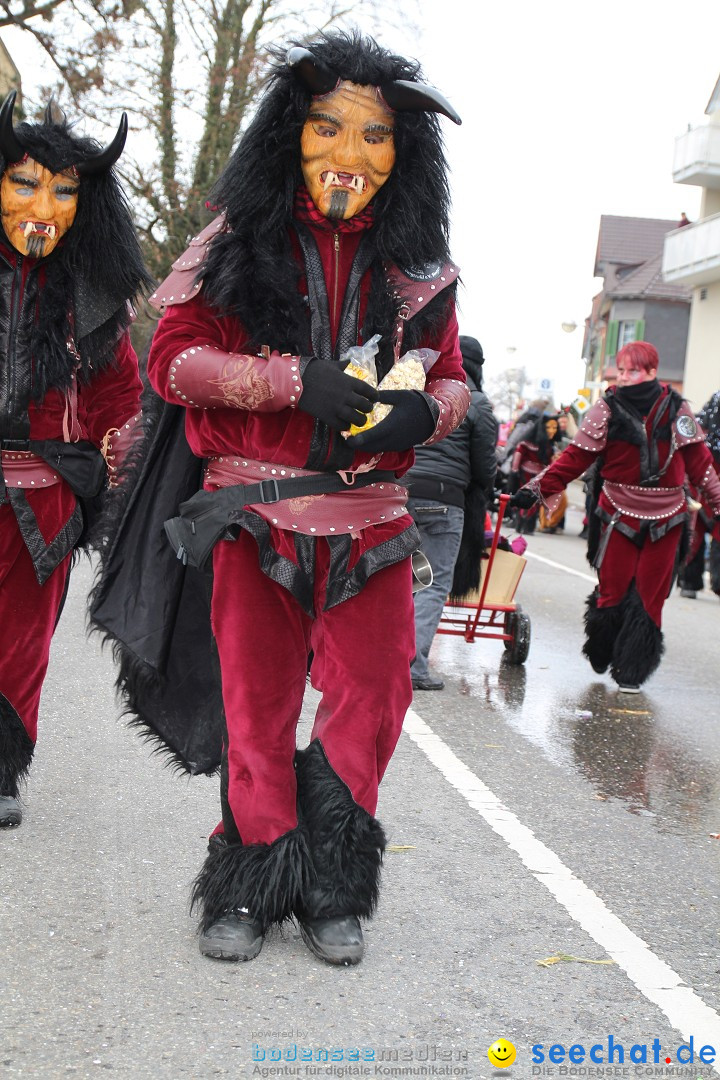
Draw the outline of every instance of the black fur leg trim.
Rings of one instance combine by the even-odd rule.
[[[310,887],[312,868],[304,834],[297,828],[284,834],[271,844],[255,844],[251,845],[212,843],[203,869],[194,883],[191,906],[202,906],[201,934],[207,931],[219,918],[236,908],[246,908],[252,917],[261,921],[264,932],[271,924],[279,924],[292,917],[301,897]]]
[[[622,623],[616,639],[611,668],[611,675],[618,683],[641,685],[658,667],[664,651],[662,631],[647,613],[634,586],[632,586],[621,603]]]
[[[581,652],[589,661],[594,671],[598,673],[604,673],[611,663],[616,637],[621,625],[622,617],[620,606],[601,608],[597,607],[597,589],[587,597],[584,619],[586,640]]]
[[[307,918],[332,918],[348,915],[369,918],[378,904],[381,863],[386,841],[381,824],[355,802],[349,789],[332,768],[319,740],[314,740],[305,751],[298,751],[296,758],[299,818],[307,834],[316,880],[312,888],[305,893],[302,906],[296,913]]]
[[[8,796],[17,800],[19,784],[28,774],[34,751],[34,744],[28,735],[16,711],[4,695],[0,694],[0,795]]]

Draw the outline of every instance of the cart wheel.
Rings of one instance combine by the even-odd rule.
[[[503,643],[508,654],[507,659],[509,663],[520,665],[524,663],[528,656],[531,637],[531,625],[529,617],[518,606],[515,611],[506,613],[504,624],[504,632],[513,636]]]

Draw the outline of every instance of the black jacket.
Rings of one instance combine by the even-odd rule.
[[[498,435],[498,426],[488,396],[478,389],[471,377],[467,376],[468,387],[471,392],[471,403],[464,421],[447,437],[432,445],[415,447],[416,461],[401,481],[409,488],[411,498],[426,498],[463,507],[466,490],[472,482],[492,497],[496,468],[495,448]]]

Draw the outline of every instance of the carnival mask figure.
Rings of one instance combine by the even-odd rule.
[[[404,488],[390,482],[411,464],[415,445],[446,436],[461,423],[471,401],[463,373],[454,303],[458,270],[449,256],[449,187],[437,112],[460,119],[439,93],[419,81],[419,65],[354,32],[324,34],[309,46],[268,50],[275,62],[252,118],[209,198],[221,213],[197,236],[149,301],[162,311],[147,360],[147,379],[163,403],[159,417],[184,409],[184,422],[149,427],[142,490],[109,547],[104,593],[92,616],[106,626],[102,608],[129,611],[124,585],[140,576],[153,584],[146,611],[168,611],[189,633],[153,636],[169,648],[166,670],[198,673],[182,680],[176,707],[164,704],[180,684],[164,677],[151,706],[137,665],[130,661],[124,686],[131,711],[194,772],[223,771],[222,823],[195,884],[192,900],[201,911],[199,951],[214,960],[251,960],[259,954],[267,928],[295,916],[310,952],[330,964],[357,964],[364,952],[361,918],[370,918],[377,902],[384,835],[375,815],[378,785],[395,746],[411,696],[410,665],[415,649],[410,555],[420,546]],[[145,535],[157,495],[165,506],[191,506],[174,481],[194,483],[215,506],[248,505],[232,516],[238,544],[211,535],[205,551],[214,564],[211,610],[204,584],[197,607],[175,572],[177,550],[195,566],[181,515],[164,523],[174,549],[150,554],[130,534]],[[296,753],[295,742],[311,636],[315,685],[324,659],[323,704],[308,752]],[[386,392],[349,370],[350,351],[371,343],[377,383],[392,372],[400,379]],[[418,348],[431,364],[417,389],[402,380],[404,355]],[[365,421],[376,400],[391,408],[364,436],[345,437],[348,427]],[[134,616],[132,628],[111,631],[124,658],[145,634]],[[271,511],[255,513],[246,484],[274,487]],[[213,645],[219,666],[197,651]]]
[[[0,185],[0,207],[3,230],[12,247],[21,254],[33,258],[44,258],[51,254],[73,225],[78,211],[81,187],[84,177],[105,175],[122,153],[127,134],[127,115],[123,114],[116,136],[108,147],[99,150],[92,141],[71,134],[62,114],[52,103],[46,109],[43,124],[12,124],[16,92],[11,92],[0,109],[0,153],[5,164]]]
[[[332,94],[312,100],[301,138],[301,156],[303,177],[314,204],[326,217],[340,219],[351,218],[365,207],[388,178],[395,162],[395,152],[393,135],[394,117],[376,88],[343,81]]]
[[[0,184],[0,203],[3,229],[9,241],[21,254],[40,259],[49,254],[72,225],[76,215],[80,180],[73,169],[55,174],[30,157],[6,169]]]
[[[107,488],[118,485],[130,445],[142,427],[139,414],[142,383],[129,333],[135,300],[150,286],[126,198],[112,167],[122,151],[128,126],[124,115],[114,141],[105,149],[93,140],[76,134],[61,110],[51,103],[40,122],[13,123],[14,91],[0,107],[0,304],[3,313],[0,340],[0,713],[0,829],[19,826],[24,816],[19,795],[32,763],[38,731],[38,711],[53,635],[62,608],[75,551],[90,547]],[[63,814],[62,797],[52,813]]]

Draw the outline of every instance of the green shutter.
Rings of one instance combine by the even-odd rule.
[[[605,342],[605,358],[615,357],[617,350],[619,325],[618,321],[611,321],[608,326]]]
[[[635,341],[644,341],[645,319],[640,319],[636,321],[635,334]]]

